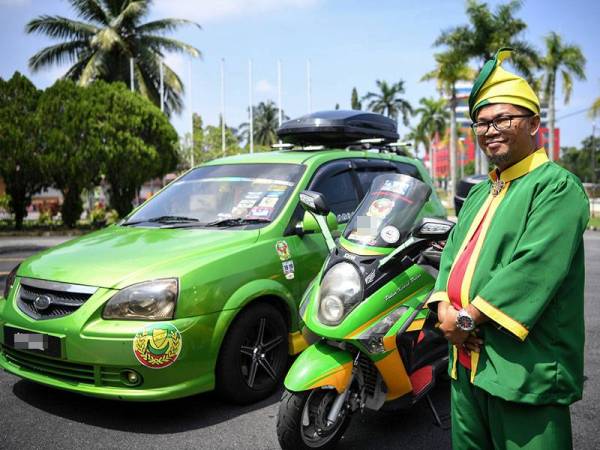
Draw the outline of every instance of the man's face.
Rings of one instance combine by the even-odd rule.
[[[477,136],[479,144],[490,162],[494,164],[501,170],[508,168],[535,151],[532,136],[536,133],[539,126],[539,117],[512,118],[510,128],[499,132],[491,123],[485,135]],[[527,114],[533,115],[532,111],[510,104],[492,104],[483,107],[478,111],[477,122],[488,122],[503,116],[519,116]]]

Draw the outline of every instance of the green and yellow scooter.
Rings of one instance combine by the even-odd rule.
[[[322,449],[334,447],[342,436],[354,412],[367,408],[372,410],[406,408],[425,396],[435,383],[436,377],[447,369],[448,344],[436,327],[436,320],[423,305],[434,285],[440,253],[438,243],[446,240],[454,223],[441,219],[423,218],[423,209],[432,190],[424,183],[407,175],[385,174],[375,178],[369,191],[355,212],[336,244],[329,231],[326,218],[330,211],[322,194],[309,191],[300,193],[300,201],[304,208],[313,215],[322,231],[330,252],[320,272],[304,294],[299,313],[305,324],[304,335],[312,343],[295,361],[285,379],[285,390],[280,405],[277,424],[278,439],[283,449]],[[440,419],[427,396],[438,423]]]

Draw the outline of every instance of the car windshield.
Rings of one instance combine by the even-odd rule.
[[[198,167],[175,181],[149,201],[126,221],[122,225],[137,225],[167,227],[232,227],[263,224],[273,221],[281,211],[304,170],[304,166],[293,164],[230,164]]]

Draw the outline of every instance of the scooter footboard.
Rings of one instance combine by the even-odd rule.
[[[285,379],[284,384],[289,391],[298,392],[313,389],[324,386],[333,386],[339,394],[346,389],[352,373],[353,363],[353,356],[347,351],[333,347],[321,341],[310,346],[303,351],[294,362],[289,371]]]

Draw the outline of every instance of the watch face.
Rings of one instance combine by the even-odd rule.
[[[473,328],[474,324],[472,318],[468,316],[464,315],[459,315],[457,318],[457,326],[461,329],[465,331],[471,331]]]

